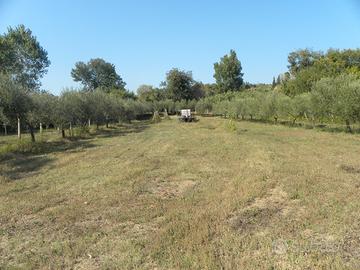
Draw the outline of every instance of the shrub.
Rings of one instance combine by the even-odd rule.
[[[231,119],[227,121],[226,124],[226,129],[229,131],[234,132],[238,129],[237,128],[235,121],[232,119]]]

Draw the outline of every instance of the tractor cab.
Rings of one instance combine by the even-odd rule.
[[[195,118],[191,113],[191,110],[189,109],[182,109],[181,111],[180,109],[180,114],[179,121],[184,122],[192,122],[196,119]]]

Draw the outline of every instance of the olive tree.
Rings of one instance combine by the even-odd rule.
[[[33,102],[28,92],[20,85],[16,83],[7,76],[5,75],[0,75],[0,105],[2,108],[3,114],[9,122],[17,124],[17,130],[18,138],[21,139],[21,129],[22,123],[28,125],[31,135],[32,140],[35,141],[35,137],[32,124],[28,121],[26,117],[28,112],[33,108]]]
[[[314,85],[313,92],[313,100],[318,114],[322,116],[322,118],[332,119],[334,121],[339,121],[345,123],[347,130],[351,132],[351,122],[355,122],[360,120],[360,80],[352,75],[343,75],[333,78],[326,78],[322,79]]]
[[[32,98],[34,104],[33,109],[30,114],[31,114],[32,121],[34,125],[38,125],[40,130],[40,133],[42,133],[43,125],[45,125],[47,129],[51,123],[52,125],[55,121],[55,119],[56,111],[55,113],[56,104],[58,101],[58,97],[55,96],[47,92],[36,92],[31,94],[31,98]]]

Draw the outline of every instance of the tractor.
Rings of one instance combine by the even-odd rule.
[[[180,110],[180,112],[179,121],[184,122],[192,122],[196,120],[194,116],[191,114],[191,110],[189,109],[184,109]]]

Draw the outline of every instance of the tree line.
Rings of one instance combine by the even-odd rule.
[[[46,50],[39,43],[31,30],[22,25],[14,28],[9,27],[7,32],[0,36],[0,118],[5,134],[16,129],[20,138],[22,129],[26,128],[35,142],[35,131],[51,126],[59,129],[64,138],[66,128],[71,135],[74,126],[107,125],[111,122],[130,121],[142,115],[162,111],[174,113],[183,108],[189,108],[200,113],[212,113],[234,118],[270,120],[276,123],[280,119],[287,119],[294,123],[300,119],[304,119],[313,123],[324,122],[345,123],[349,132],[352,124],[360,121],[360,50],[340,50],[330,49],[325,53],[307,49],[291,52],[288,57],[288,71],[273,78],[272,84],[252,85],[244,81],[241,63],[235,51],[231,51],[214,64],[214,75],[215,83],[207,84],[194,80],[192,72],[174,68],[167,72],[164,81],[157,87],[149,85],[140,85],[136,94],[126,89],[126,84],[116,70],[115,65],[100,58],[91,59],[87,62],[76,62],[70,73],[74,81],[78,82],[83,86],[78,89],[66,89],[57,96],[41,89],[40,79],[45,75],[50,64]]]
[[[16,130],[20,139],[22,129],[27,128],[33,141],[35,141],[35,129],[42,131],[43,127],[56,126],[65,137],[65,129],[72,130],[73,125],[84,126],[93,123],[97,125],[107,124],[111,121],[130,121],[140,115],[157,111],[165,110],[170,113],[174,113],[184,107],[195,109],[196,100],[215,93],[221,93],[229,91],[239,91],[244,85],[241,72],[242,68],[234,50],[220,59],[219,63],[214,64],[216,84],[204,84],[193,79],[192,72],[174,68],[167,72],[165,80],[157,88],[147,85],[140,86],[137,95],[125,88],[126,84],[116,70],[115,65],[100,58],[91,59],[87,62],[78,61],[70,72],[74,81],[82,85],[81,89],[66,89],[58,96],[40,89],[41,85],[40,80],[47,72],[50,62],[47,52],[39,43],[31,30],[22,25],[13,28],[9,27],[7,32],[0,36],[0,119],[6,135],[9,129]]]
[[[290,53],[288,57],[288,71],[273,78],[272,84],[257,87],[237,93],[224,94],[205,97],[198,102],[196,108],[197,112],[211,112],[227,117],[249,119],[270,120],[276,123],[278,119],[289,120],[294,124],[299,120],[308,121],[312,123],[334,123],[346,125],[346,129],[351,132],[351,125],[360,122],[360,49],[350,50],[340,50],[330,49],[326,53],[305,49]]]

